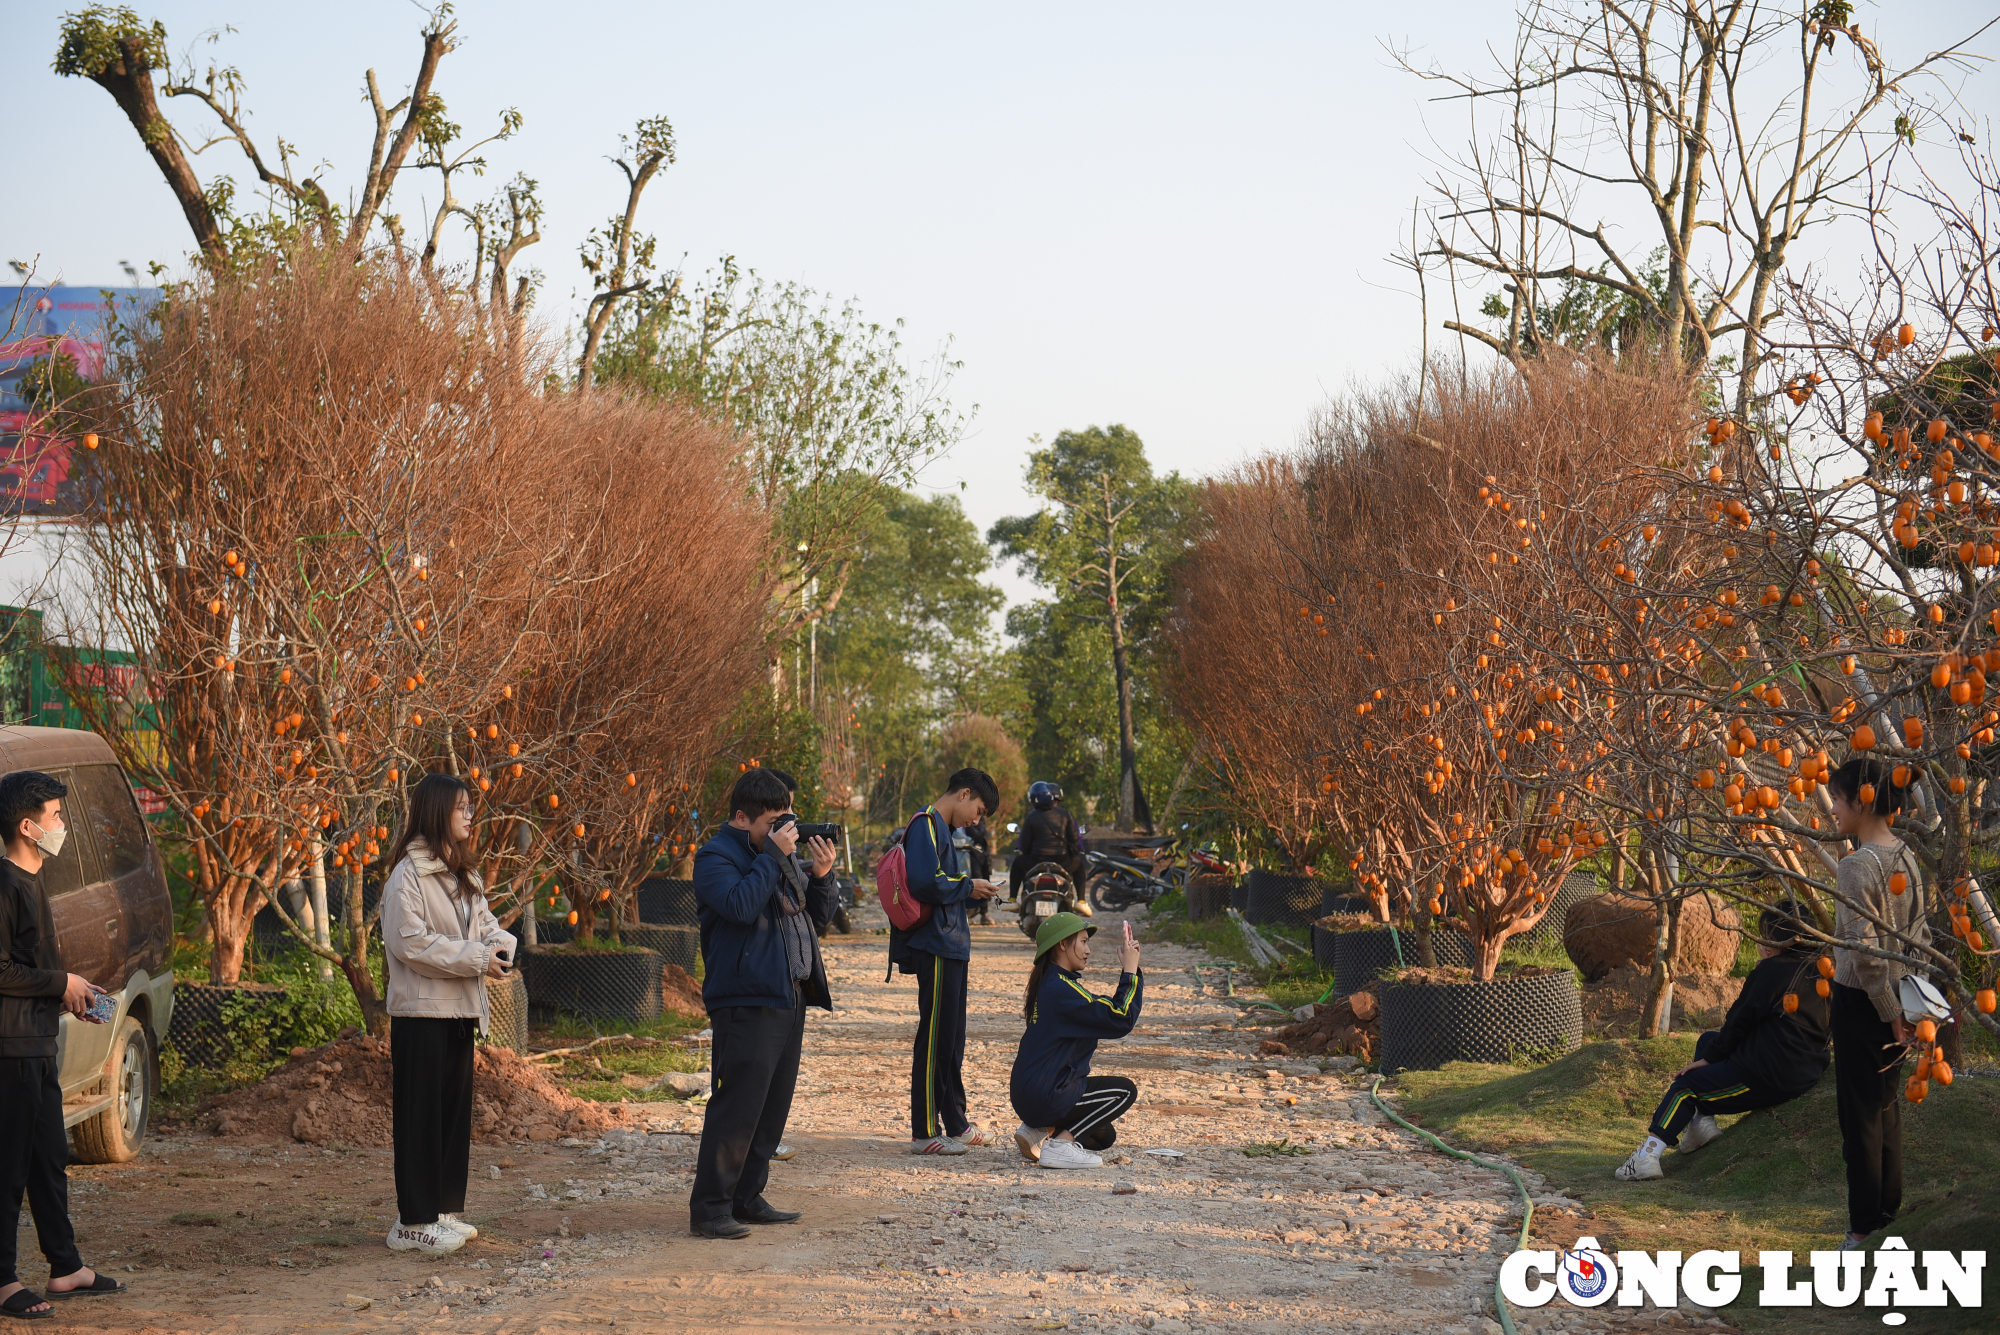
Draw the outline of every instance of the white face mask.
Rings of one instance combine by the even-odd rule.
[[[58,855],[64,845],[67,834],[67,827],[59,827],[52,830],[44,830],[33,840],[46,856],[53,857]]]

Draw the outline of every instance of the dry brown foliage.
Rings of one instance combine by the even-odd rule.
[[[360,877],[387,847],[404,788],[426,768],[464,773],[483,789],[481,832],[490,889],[504,910],[539,867],[578,868],[599,889],[625,886],[644,863],[671,785],[700,764],[706,732],[752,678],[762,521],[747,502],[724,436],[671,409],[550,399],[530,391],[544,365],[532,358],[501,363],[466,310],[391,258],[302,248],[249,273],[208,277],[176,295],[124,345],[119,377],[80,412],[98,432],[107,521],[86,538],[100,624],[71,627],[78,641],[131,645],[160,714],[159,750],[102,720],[133,777],[165,795],[185,825],[214,932],[213,978],[233,981],[250,919],[275,888],[325,858],[345,890],[346,941],[313,947],[344,966],[372,1022],[381,1010],[368,975]]]

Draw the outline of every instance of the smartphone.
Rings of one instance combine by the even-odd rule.
[[[115,1017],[118,1003],[115,995],[100,989],[95,989],[90,1004],[82,1018],[91,1023],[98,1024],[107,1024]]]

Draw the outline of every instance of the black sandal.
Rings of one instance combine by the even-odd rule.
[[[51,1302],[81,1296],[109,1295],[126,1292],[126,1286],[101,1273],[97,1273],[92,1284],[84,1287],[62,1291],[50,1290],[47,1295]]]
[[[54,1315],[52,1310],[35,1311],[31,1309],[43,1303],[44,1299],[33,1291],[24,1287],[0,1302],[0,1316],[23,1320],[49,1319]]]

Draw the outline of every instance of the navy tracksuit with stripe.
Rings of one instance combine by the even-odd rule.
[[[1010,1096],[1014,1109],[1026,1127],[1070,1130],[1087,1149],[1107,1148],[1115,1136],[1109,1124],[1136,1101],[1136,1086],[1121,1077],[1091,1077],[1090,1063],[1099,1039],[1125,1037],[1137,1022],[1143,1006],[1143,971],[1123,974],[1111,997],[1096,995],[1082,984],[1079,974],[1052,965],[1047,970],[1017,1052],[1010,1079]]]
[[[1699,1036],[1694,1056],[1708,1064],[1677,1076],[1657,1110],[1648,1131],[1673,1146],[1698,1114],[1726,1115],[1779,1105],[1804,1094],[1818,1082],[1829,1065],[1830,1003],[1816,994],[1815,950],[1803,946],[1762,960],[1746,979],[1721,1028]],[[1785,1012],[1782,999],[1788,994],[1797,998],[1795,1011]]]
[[[963,1074],[971,939],[968,916],[972,880],[933,805],[909,823],[903,843],[908,884],[913,897],[934,907],[931,918],[908,934],[892,933],[891,958],[918,979],[920,1020],[914,1046],[911,1079],[912,1139],[927,1140],[941,1135],[959,1137],[969,1129]]]

